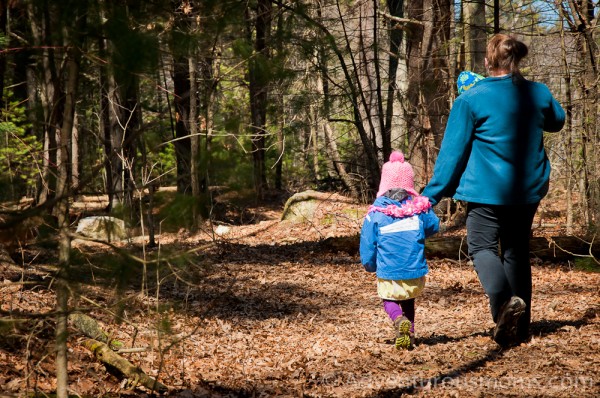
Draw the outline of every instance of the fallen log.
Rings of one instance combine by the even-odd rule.
[[[550,261],[563,261],[572,259],[578,256],[593,256],[600,259],[600,244],[597,243],[593,245],[585,240],[574,236],[558,236],[549,238],[543,237],[532,237],[530,241],[530,254],[532,258],[537,258]],[[465,236],[434,236],[426,240],[426,256],[429,258],[468,259],[468,248],[467,241]],[[335,252],[342,251],[354,255],[358,252],[360,238],[358,234],[349,236],[330,237],[320,242],[320,246],[325,250]]]
[[[43,218],[39,216],[25,217],[18,215],[4,214],[0,214],[0,243],[8,253],[12,253],[21,246],[26,243],[33,240],[38,234],[38,229],[43,223]]]
[[[592,256],[596,258],[600,258],[600,245],[597,243],[589,242],[581,238],[574,236],[559,236],[550,238],[538,237],[533,237],[530,241],[530,252],[531,256],[549,260],[555,258],[565,260],[580,256]]]
[[[15,281],[20,279],[24,271],[23,268],[19,267],[11,257],[11,256],[4,244],[0,240],[0,271],[5,279]]]
[[[580,238],[573,236],[559,236],[555,237],[532,237],[530,240],[530,257],[551,261],[562,261],[569,260],[577,256],[600,256],[600,246],[596,244],[592,247],[590,243]],[[451,237],[433,237],[426,240],[426,256],[431,257],[446,258],[455,259],[468,257],[468,248],[466,237],[462,236]]]
[[[153,391],[163,393],[168,391],[168,387],[149,376],[140,368],[134,365],[126,359],[116,353],[106,344],[94,339],[85,339],[82,344],[93,353],[96,359],[116,370],[129,380],[129,386],[132,388],[141,385]]]

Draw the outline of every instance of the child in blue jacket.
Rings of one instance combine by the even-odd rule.
[[[376,199],[369,209],[362,226],[360,244],[360,255],[363,266],[369,272],[376,272],[378,296],[383,300],[383,306],[393,323],[396,333],[395,345],[397,349],[411,349],[414,344],[415,297],[421,294],[425,285],[425,276],[428,272],[428,266],[424,255],[425,239],[439,231],[439,220],[432,210],[429,199],[419,195],[414,189],[414,175],[411,165],[405,161],[402,153],[396,151],[391,154],[389,161],[383,165],[380,184]]]

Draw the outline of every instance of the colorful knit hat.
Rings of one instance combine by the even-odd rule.
[[[404,156],[401,152],[395,151],[390,155],[389,161],[383,165],[381,173],[381,179],[378,192],[377,193],[377,197],[383,196],[389,189],[401,188],[414,195],[414,173],[411,165],[407,162],[405,162]]]
[[[459,95],[471,88],[478,82],[484,79],[484,77],[476,73],[469,71],[464,71],[459,74],[457,81],[458,93]]]

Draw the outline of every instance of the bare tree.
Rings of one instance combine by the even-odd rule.
[[[582,133],[576,139],[580,146],[572,155],[579,154],[579,161],[581,165],[579,177],[579,191],[584,204],[583,213],[586,224],[591,228],[600,217],[600,186],[598,164],[598,144],[599,140],[597,116],[598,112],[598,83],[600,78],[597,65],[599,53],[594,34],[597,22],[594,3],[589,0],[582,0],[561,3],[560,8],[561,14],[567,24],[574,39],[578,65],[574,75],[576,83],[578,97],[581,104],[578,108],[580,126],[577,130]]]
[[[407,38],[408,86],[407,99],[408,140],[407,150],[416,173],[416,179],[422,183],[431,175],[436,155],[436,149],[440,146],[449,109],[448,95],[451,92],[447,74],[449,61],[445,51],[450,41],[450,20],[453,16],[451,11],[450,2],[446,0],[424,0],[409,3],[407,7],[407,15],[410,19],[419,21],[410,32]]]

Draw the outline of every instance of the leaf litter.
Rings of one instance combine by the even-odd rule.
[[[416,348],[408,352],[394,349],[392,328],[377,296],[374,276],[363,271],[356,250],[340,251],[325,250],[319,242],[328,237],[353,236],[359,232],[360,219],[348,217],[347,204],[323,206],[311,223],[280,222],[276,215],[255,225],[235,226],[206,250],[193,251],[211,240],[208,233],[185,236],[164,234],[159,237],[162,251],[192,251],[185,261],[156,269],[149,269],[145,286],[135,277],[125,289],[95,278],[75,293],[72,306],[82,307],[127,348],[143,348],[121,354],[172,389],[168,396],[189,397],[362,397],[432,396],[439,397],[600,397],[600,273],[576,269],[569,263],[533,262],[532,340],[509,350],[500,350],[489,336],[493,326],[486,299],[473,268],[465,261],[431,258],[426,290],[416,301]],[[52,392],[54,388],[53,319],[39,318],[29,330],[4,331],[0,346],[0,384],[3,393],[18,394],[34,391]],[[133,390],[95,361],[78,343],[81,338],[73,329],[69,341],[69,377],[74,394],[93,396],[142,396],[152,393],[139,387]],[[42,277],[30,284],[16,285],[4,269],[0,291],[2,316],[11,313],[43,314],[53,310],[54,293]],[[92,259],[106,248],[90,245],[77,248]],[[89,305],[89,301],[101,304],[99,308]],[[160,250],[147,251],[158,257]],[[128,246],[139,251],[139,243]],[[355,209],[364,215],[365,206]],[[83,295],[90,301],[76,300]],[[45,264],[34,264],[40,270]]]

